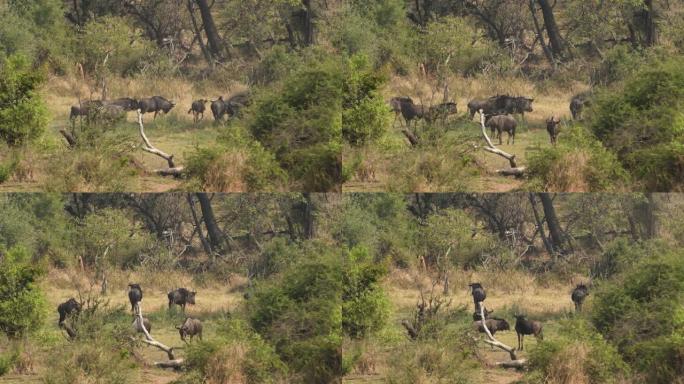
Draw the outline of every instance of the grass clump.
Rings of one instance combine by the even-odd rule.
[[[528,188],[538,190],[573,192],[588,192],[620,190],[629,182],[629,176],[615,154],[606,149],[587,129],[580,125],[570,126],[566,132],[562,132],[562,138],[557,146],[544,148],[529,155],[529,173],[532,178],[528,182]]]
[[[541,342],[530,352],[530,372],[527,378],[529,383],[578,383],[599,384],[618,383],[623,381],[629,374],[628,366],[622,359],[616,348],[609,343],[584,319],[559,320],[559,334],[551,340],[547,339]]]

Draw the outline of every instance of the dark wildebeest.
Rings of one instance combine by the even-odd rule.
[[[157,116],[161,111],[166,115],[175,105],[175,103],[164,98],[160,96],[155,96],[145,99],[141,99],[138,103],[138,107],[141,111],[142,114],[154,112],[154,120]]]
[[[79,116],[87,116],[92,113],[98,108],[100,108],[103,106],[103,102],[99,100],[91,100],[82,102],[77,106],[71,106],[70,113],[70,119],[74,119]]]
[[[472,100],[468,103],[468,107],[471,120],[477,111],[482,110],[485,116],[489,116],[507,114],[521,114],[524,121],[524,112],[533,112],[532,104],[535,99],[519,96],[521,97],[515,97],[507,95],[499,95],[484,99],[476,99]]]
[[[518,342],[518,350],[522,351],[524,346],[524,335],[534,335],[534,337],[543,340],[543,330],[541,322],[537,321],[533,321],[527,320],[525,315],[514,315],[516,319],[515,329],[517,334]]]
[[[479,311],[475,311],[477,312],[473,312],[473,321],[477,321],[481,320],[481,315]],[[485,308],[483,309],[485,320],[488,319],[489,319],[489,315],[495,311],[493,310],[491,310],[491,311]]]
[[[235,94],[227,100],[224,100],[223,96],[219,96],[217,100],[212,101],[210,107],[215,120],[222,120],[224,115],[227,115],[229,118],[238,115],[241,109],[251,104],[251,91],[244,91]]]
[[[193,121],[196,123],[204,118],[204,113],[206,109],[206,104],[209,100],[201,99],[193,102],[190,109],[188,110],[188,114],[192,113],[193,115]]]
[[[186,336],[190,336],[190,342],[196,334],[199,338],[201,342],[202,338],[202,324],[200,320],[187,317],[181,326],[176,327],[179,331],[180,336],[182,341],[186,342]]]
[[[106,105],[109,105],[121,107],[124,111],[128,112],[129,111],[133,111],[137,110],[139,105],[138,101],[132,98],[120,98],[112,100],[102,102]]]
[[[575,305],[575,312],[582,312],[582,304],[586,297],[589,293],[588,288],[585,284],[579,284],[572,290],[571,298]]]
[[[222,120],[223,116],[226,114],[226,105],[223,96],[219,96],[218,99],[211,102],[210,108],[214,117],[215,121]]]
[[[135,312],[135,307],[137,303],[138,303],[142,300],[143,296],[143,292],[139,284],[128,284],[129,290],[128,294],[129,300],[131,304],[131,310]]]
[[[70,315],[79,313],[81,309],[81,304],[77,302],[74,298],[70,298],[70,299],[63,303],[59,304],[57,310],[59,314],[59,321],[58,323],[61,327],[68,315]]]
[[[485,125],[490,128],[492,135],[496,132],[496,134],[499,140],[499,145],[502,145],[502,133],[507,131],[508,135],[507,140],[507,144],[512,143],[514,144],[515,138],[515,134],[517,126],[517,121],[512,117],[508,115],[496,115],[487,119]]]
[[[570,104],[570,110],[574,121],[575,120],[581,120],[584,107],[591,104],[590,96],[591,98],[591,91],[580,93],[572,97]]]
[[[409,99],[405,100],[399,100],[400,111],[402,116],[406,122],[407,125],[410,129],[411,121],[420,119],[424,118],[426,114],[426,110],[424,106],[415,104]]]
[[[484,289],[480,283],[470,283],[469,286],[471,289],[471,293],[474,301],[475,307],[475,312],[478,313],[480,312],[480,306],[482,302],[486,299],[486,293]],[[485,311],[487,309],[482,309]]]
[[[140,325],[138,316],[134,316],[134,320],[133,321],[132,326],[135,331],[139,333],[144,333],[142,328]],[[151,333],[152,329],[151,324],[148,318],[147,317],[143,317],[143,324],[148,333]]]
[[[552,116],[546,120],[546,128],[549,135],[551,144],[555,146],[556,144],[558,135],[560,131],[560,119],[556,116]]]
[[[454,102],[446,102],[435,105],[429,108],[428,112],[425,117],[428,122],[433,122],[440,118],[446,121],[449,116],[457,113],[457,104]]]
[[[401,102],[405,102],[413,104],[414,103],[412,99],[409,97],[401,96],[399,97],[395,97],[391,98],[389,103],[390,105],[391,111],[395,113],[395,118],[393,124],[394,125],[395,125],[397,120],[401,114]],[[400,119],[400,123],[401,125],[401,121]]]
[[[501,331],[510,330],[510,326],[508,322],[504,319],[495,318],[491,318],[484,321],[491,334],[494,335],[497,331]],[[474,329],[481,333],[485,333],[485,331],[481,321],[474,321],[473,324]]]
[[[184,288],[180,288],[175,290],[168,293],[169,305],[169,309],[174,305],[180,305],[184,313],[186,304],[194,305],[196,292],[194,291],[190,291]]]

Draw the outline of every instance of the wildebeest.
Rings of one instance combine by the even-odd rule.
[[[79,116],[87,116],[92,113],[96,108],[100,108],[103,106],[103,102],[99,100],[90,100],[81,102],[79,106],[71,106],[70,113],[70,119],[73,119]]]
[[[558,135],[560,131],[560,119],[556,116],[550,116],[546,121],[546,128],[549,135],[551,144],[555,146],[556,144]]]
[[[483,302],[486,298],[486,293],[484,289],[480,283],[470,283],[469,286],[471,288],[471,292],[475,305],[475,309],[479,314],[479,303]]]
[[[511,143],[514,144],[515,140],[515,134],[517,126],[517,121],[512,117],[508,115],[496,115],[491,117],[486,121],[485,125],[490,128],[493,136],[495,132],[499,140],[499,145],[502,145],[502,133],[506,131],[508,135],[507,140],[507,144]]]
[[[59,314],[59,320],[58,324],[61,326],[64,322],[67,316],[79,313],[81,309],[81,304],[72,297],[68,300],[58,305],[57,310]]]
[[[190,109],[188,110],[188,114],[192,113],[193,115],[193,121],[196,123],[204,118],[204,113],[206,109],[206,103],[209,101],[205,99],[201,99],[193,102]]]
[[[575,312],[582,312],[582,304],[586,297],[589,293],[588,288],[585,284],[579,284],[572,290],[571,298],[575,305]]]
[[[160,96],[152,96],[154,97],[139,100],[138,104],[138,108],[140,109],[142,114],[154,112],[154,118],[156,119],[157,115],[161,112],[167,114],[175,105],[175,103],[164,98]]]
[[[421,105],[416,105],[412,100],[408,99],[403,99],[398,101],[399,103],[400,111],[402,116],[406,122],[407,126],[410,127],[411,121],[421,119],[425,117],[426,113],[426,108]]]
[[[433,122],[440,118],[445,120],[451,115],[457,113],[457,104],[454,102],[445,102],[433,106],[429,108],[428,112],[425,117],[429,122]]]
[[[139,284],[128,284],[129,289],[128,294],[129,300],[131,304],[131,310],[134,311],[135,309],[135,305],[142,300],[143,296],[143,292]]]
[[[139,318],[138,316],[134,316],[134,320],[133,321],[132,326],[135,331],[139,333],[144,333],[142,328],[140,325]],[[147,332],[151,334],[152,330],[152,327],[150,322],[148,318],[147,317],[143,317],[143,324]]]
[[[468,103],[468,107],[471,120],[477,111],[482,110],[485,116],[501,115],[506,114],[521,114],[524,121],[524,113],[533,111],[532,102],[533,104],[534,99],[521,96],[516,97],[507,95],[499,95],[484,99],[476,99],[472,100]]]
[[[222,120],[226,114],[228,117],[237,116],[242,108],[251,104],[251,91],[244,91],[235,94],[227,100],[224,100],[223,96],[219,96],[216,100],[212,101],[210,107],[215,120]]]
[[[133,111],[137,110],[139,105],[138,101],[132,98],[125,97],[127,98],[120,98],[112,100],[104,101],[103,104],[117,106],[121,107],[125,111]]]
[[[184,313],[186,304],[194,305],[196,292],[194,291],[190,291],[184,288],[179,288],[169,292],[167,296],[169,300],[169,309],[174,305],[180,305]]]
[[[585,106],[591,106],[591,91],[587,91],[574,95],[571,100],[569,107],[573,118],[573,120],[581,120],[583,112]]]
[[[504,319],[495,318],[491,318],[484,321],[491,334],[494,335],[496,332],[501,331],[510,330],[510,326],[508,322]],[[482,325],[482,321],[474,321],[473,324],[474,329],[481,333],[485,333],[484,327]]]
[[[541,322],[537,321],[533,321],[527,320],[525,315],[515,315],[516,320],[515,329],[517,334],[518,342],[518,350],[522,351],[524,346],[524,335],[534,335],[534,337],[543,340],[543,328]]]
[[[187,317],[181,326],[176,326],[176,330],[178,328],[181,340],[187,342],[185,337],[189,336],[191,341],[196,334],[199,338],[201,342],[202,338],[202,324],[200,320]]]
[[[473,321],[477,321],[481,320],[481,315],[479,311],[475,311],[477,312],[473,312]],[[483,309],[485,320],[488,319],[489,319],[489,315],[495,311],[493,310],[491,310],[491,311],[486,308]],[[478,309],[480,308],[475,308]]]
[[[404,102],[413,104],[414,103],[412,99],[409,97],[401,96],[399,97],[395,97],[391,98],[389,103],[390,105],[391,110],[395,115],[395,119],[392,125],[396,124],[396,120],[398,119],[401,114],[401,103]]]

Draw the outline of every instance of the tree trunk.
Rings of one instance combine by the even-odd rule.
[[[537,0],[541,8],[545,26],[549,40],[551,50],[557,59],[563,56],[563,47],[562,40],[558,26],[556,22],[552,7],[548,0]]]
[[[314,238],[316,233],[315,226],[315,220],[314,213],[315,209],[314,204],[312,200],[312,193],[304,193],[304,197],[306,202],[304,209],[304,235],[306,239],[310,239]]]
[[[192,194],[187,194],[187,199],[191,212],[192,217],[199,237],[202,245],[207,255],[212,255],[213,251],[202,230],[201,223],[202,223],[197,216],[195,208],[195,204],[193,199]]]
[[[193,28],[193,32],[195,35],[201,50],[205,59],[210,67],[213,68],[213,62],[211,54],[207,48],[202,37],[200,28],[195,17],[194,9],[192,0],[188,0],[187,6],[190,17],[191,23]]]
[[[536,200],[534,194],[535,193],[530,193],[529,198],[532,208],[535,221],[539,229],[539,232],[542,239],[544,245],[546,249],[549,254],[553,254],[554,252],[553,247],[545,233],[544,228],[544,220],[541,219],[538,212],[536,204]]]
[[[304,25],[304,43],[307,47],[315,44],[315,30],[313,21],[314,15],[313,17],[313,12],[311,4],[311,0],[301,0],[306,10],[305,14]]]
[[[202,214],[207,231],[211,248],[214,252],[222,250],[223,236],[217,225],[210,199],[206,193],[197,193],[196,195],[200,203]]]
[[[553,54],[546,43],[545,39],[536,14],[536,7],[535,0],[529,0],[529,6],[531,13],[536,34],[537,34],[544,53],[551,66],[556,69],[556,63]]]
[[[561,229],[551,197],[548,193],[539,193],[540,200],[541,200],[550,236],[551,244],[554,251],[554,254],[563,251],[563,245]]]
[[[223,58],[223,47],[221,39],[219,36],[210,8],[206,0],[195,0],[199,8],[204,28],[207,38],[210,51],[213,57],[219,60]]]

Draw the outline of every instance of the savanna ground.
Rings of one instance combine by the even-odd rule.
[[[374,192],[411,189],[421,192],[459,190],[504,192],[522,189],[525,181],[511,176],[502,176],[495,171],[511,167],[506,159],[480,149],[484,145],[478,113],[470,120],[467,105],[471,99],[481,99],[498,94],[523,95],[534,99],[532,112],[525,113],[524,122],[520,115],[515,116],[518,123],[514,144],[507,144],[507,133],[502,136],[503,144],[499,146],[498,141],[486,130],[494,145],[515,156],[519,166],[525,166],[529,154],[551,146],[546,128],[546,119],[552,116],[561,117],[563,129],[573,123],[568,105],[572,96],[587,89],[588,85],[577,82],[568,87],[554,87],[550,85],[539,84],[520,78],[489,78],[485,77],[469,78],[457,77],[448,82],[448,88],[451,92],[450,100],[457,102],[458,113],[449,117],[445,125],[439,121],[434,123],[443,134],[439,141],[455,144],[450,148],[426,145],[412,148],[402,131],[407,125],[400,115],[395,121],[392,115],[392,127],[378,145],[359,148],[346,146],[344,154],[345,164],[353,163],[356,156],[363,158],[358,170],[343,186],[344,192]],[[394,77],[384,91],[384,98],[388,100],[395,96],[408,96],[427,106],[439,104],[442,100],[441,92],[430,87],[433,80],[421,78],[408,78]],[[411,169],[407,158],[428,158],[432,156],[437,157],[432,176],[425,169]],[[460,168],[465,160],[475,166],[467,173],[463,174],[456,171],[449,178],[448,167]],[[419,136],[428,128],[425,121],[412,122],[413,129]]]
[[[38,340],[27,349],[33,368],[31,374],[10,374],[0,377],[1,383],[40,383],[50,375],[51,366],[45,363],[46,354],[59,350],[59,346],[69,342],[66,333],[57,326],[59,316],[56,310],[57,306],[71,297],[86,299],[96,299],[109,308],[119,308],[133,319],[127,294],[127,284],[134,281],[139,282],[143,288],[144,296],[141,306],[144,316],[150,318],[152,329],[151,335],[158,341],[175,349],[178,358],[185,357],[184,346],[175,327],[181,324],[186,316],[200,319],[203,323],[203,340],[212,340],[216,335],[215,322],[226,318],[244,302],[243,296],[246,279],[236,275],[224,282],[213,281],[209,283],[197,284],[190,275],[180,272],[155,273],[151,272],[119,272],[110,276],[108,293],[101,294],[99,285],[95,286],[79,271],[59,270],[51,270],[39,286],[45,293],[47,305],[50,310]],[[153,362],[168,360],[166,353],[156,348],[140,343],[136,349],[134,358],[139,364],[140,369],[136,372],[135,382],[158,384],[169,383],[180,378],[180,374],[171,369],[160,369],[153,366]],[[196,305],[187,305],[184,315],[178,305],[169,310],[167,293],[178,287],[187,287],[198,291]],[[142,338],[142,333],[135,337]]]
[[[470,282],[481,282],[487,291],[486,308],[495,312],[490,316],[507,319],[512,329],[495,333],[495,338],[508,346],[517,347],[517,339],[514,327],[514,314],[527,314],[529,319],[543,321],[545,339],[553,339],[557,332],[558,320],[573,317],[574,309],[570,296],[573,284],[581,281],[582,277],[578,275],[567,280],[513,270],[493,272],[459,271],[450,273],[450,293],[442,295],[443,283],[435,284],[426,272],[393,270],[383,284],[391,303],[392,313],[386,330],[371,341],[364,341],[371,345],[361,359],[363,363],[358,369],[345,377],[344,382],[353,383],[386,383],[388,370],[398,368],[388,366],[387,362],[397,349],[411,349],[414,342],[410,340],[401,324],[402,320],[411,318],[415,312],[417,303],[421,302],[421,290],[426,299],[432,294],[451,303],[442,311],[461,310],[466,311],[467,317],[458,320],[467,326],[472,323],[473,302],[468,286]],[[497,348],[493,348],[482,342],[477,342],[477,358],[481,365],[472,382],[505,384],[517,382],[523,378],[523,373],[514,369],[503,369],[493,365],[497,362],[507,361],[511,358],[508,353]],[[528,353],[538,342],[533,336],[525,336],[525,351],[517,353],[518,358],[528,358]],[[471,333],[468,337],[484,338],[484,334]],[[431,382],[427,376],[421,382]],[[348,341],[347,348],[356,342]]]

